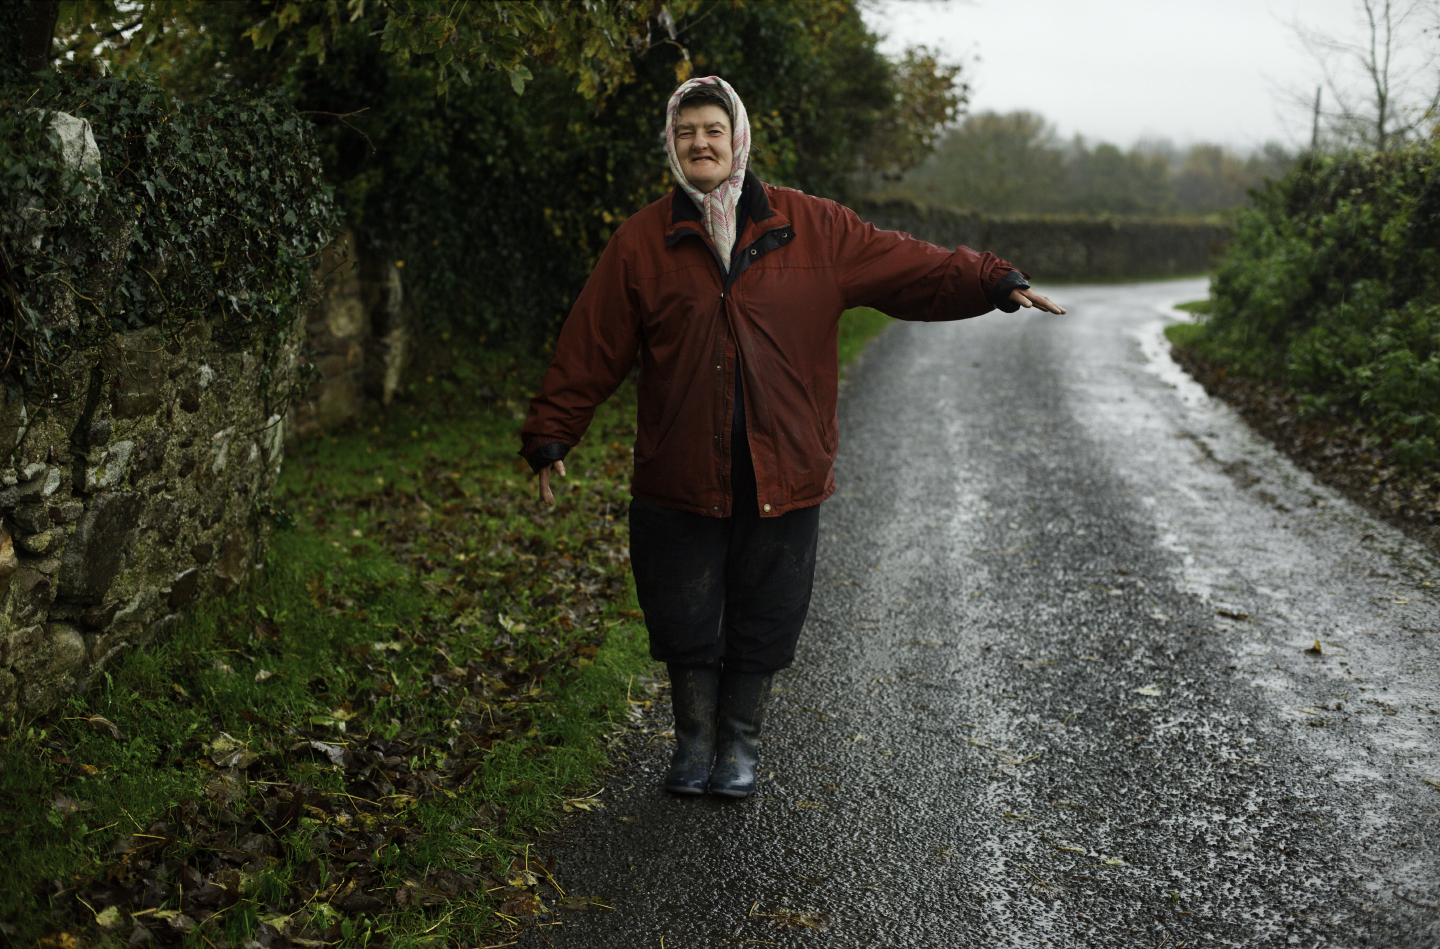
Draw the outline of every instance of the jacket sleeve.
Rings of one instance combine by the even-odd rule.
[[[978,252],[962,246],[953,251],[918,240],[901,231],[882,230],[860,220],[854,211],[837,204],[832,229],[833,259],[846,307],[871,307],[898,319],[917,321],[946,321],[974,317],[994,309],[993,293],[1004,276],[1016,269],[989,252]]]
[[[591,422],[597,406],[606,400],[627,376],[638,353],[640,324],[637,302],[628,285],[625,262],[619,248],[622,241],[618,230],[606,247],[563,326],[539,394],[531,400],[522,430],[520,455],[528,457],[546,445],[557,443],[572,447],[577,444]]]

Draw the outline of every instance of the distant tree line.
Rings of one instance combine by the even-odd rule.
[[[1220,144],[1198,143],[1181,150],[1167,141],[1143,141],[1127,151],[1111,143],[1086,141],[1082,136],[1063,141],[1043,116],[1025,110],[1001,114],[989,111],[973,114],[947,132],[928,159],[893,181],[880,183],[874,190],[883,197],[903,197],[929,204],[968,208],[991,214],[1081,214],[1094,215],[1203,216],[1245,204],[1248,190],[1293,168],[1299,154],[1272,142],[1244,156]]]

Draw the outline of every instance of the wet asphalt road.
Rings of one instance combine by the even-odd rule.
[[[795,668],[780,675],[763,746],[764,783],[750,802],[670,798],[658,789],[668,742],[653,742],[608,782],[604,810],[581,816],[544,846],[561,886],[613,908],[564,912],[523,940],[532,947],[871,946],[1440,946],[1440,563],[1287,463],[1172,364],[1159,334],[1173,303],[1205,295],[1203,280],[1113,287],[1048,288],[1070,315],[996,314],[959,324],[895,325],[871,346],[841,401],[840,493],[824,505],[816,595]]]

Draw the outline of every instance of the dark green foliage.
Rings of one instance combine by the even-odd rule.
[[[436,99],[428,71],[385,61],[372,37],[356,35],[334,50],[324,69],[302,75],[304,108],[339,113],[370,107],[352,122],[373,140],[375,152],[356,129],[321,119],[327,169],[339,185],[341,201],[367,252],[405,262],[404,276],[425,332],[451,331],[497,343],[526,346],[542,343],[556,330],[616,225],[673,186],[661,138],[664,107],[676,84],[677,46],[657,46],[636,59],[636,78],[598,105],[575,92],[573,78],[557,69],[538,68],[523,97],[516,97],[503,74],[477,75],[467,89]],[[737,7],[717,5],[684,37],[697,74],[724,76],[744,98],[755,129],[754,167],[765,180],[841,198],[867,147],[878,146],[891,119],[885,109],[894,101],[889,68],[855,10],[839,11],[828,5],[771,3]],[[828,19],[823,43],[815,17]]]
[[[438,66],[429,55],[395,58],[367,22],[335,23],[328,4],[307,4],[293,8],[300,21],[259,52],[243,34],[274,11],[269,3],[235,2],[192,7],[193,27],[157,68],[175,94],[191,100],[220,80],[236,88],[289,88],[299,110],[313,117],[326,178],[335,185],[337,204],[366,258],[403,262],[404,289],[425,335],[449,331],[495,345],[541,346],[558,326],[616,225],[673,186],[661,139],[664,105],[688,64],[695,75],[720,74],[744,97],[754,128],[752,164],[763,179],[842,199],[856,171],[894,169],[915,162],[964,94],[953,87],[953,72],[919,55],[894,64],[880,54],[854,3],[704,3],[677,18],[675,43],[656,20],[651,45],[633,52],[633,75],[600,99],[587,98],[563,63],[532,62],[522,97],[504,72],[478,71],[437,97]],[[312,27],[326,35],[323,63],[306,50]]]
[[[244,98],[220,92],[189,105],[174,101],[153,82],[54,74],[4,87],[0,126],[0,231],[0,324],[4,330],[4,384],[36,401],[66,401],[75,395],[65,362],[75,352],[120,332],[155,326],[167,337],[194,320],[213,320],[217,338],[228,343],[281,335],[292,324],[296,306],[310,289],[311,259],[328,239],[335,215],[310,135],[310,123],[297,115],[283,93]],[[89,120],[100,157],[98,167],[67,164],[48,129],[54,111]]]
[[[1200,342],[1201,354],[1250,377],[1276,382],[1307,393],[1302,403],[1311,415],[1340,407],[1368,418],[1394,442],[1396,459],[1414,468],[1434,464],[1440,457],[1440,248],[1436,240],[1440,227],[1440,146],[1432,144],[1391,152],[1315,158],[1255,195],[1256,207],[1237,214],[1235,242],[1215,281],[1213,311]]]

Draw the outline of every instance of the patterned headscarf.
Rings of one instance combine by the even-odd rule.
[[[669,100],[666,118],[666,147],[672,170],[680,187],[689,195],[701,212],[703,223],[728,271],[731,252],[736,238],[737,208],[748,163],[751,137],[747,113],[743,104],[731,86],[718,76],[689,79],[678,88]],[[693,89],[713,83],[729,102],[732,116],[732,165],[730,177],[708,194],[703,194],[686,178],[678,159],[675,140],[675,128],[680,100]]]

